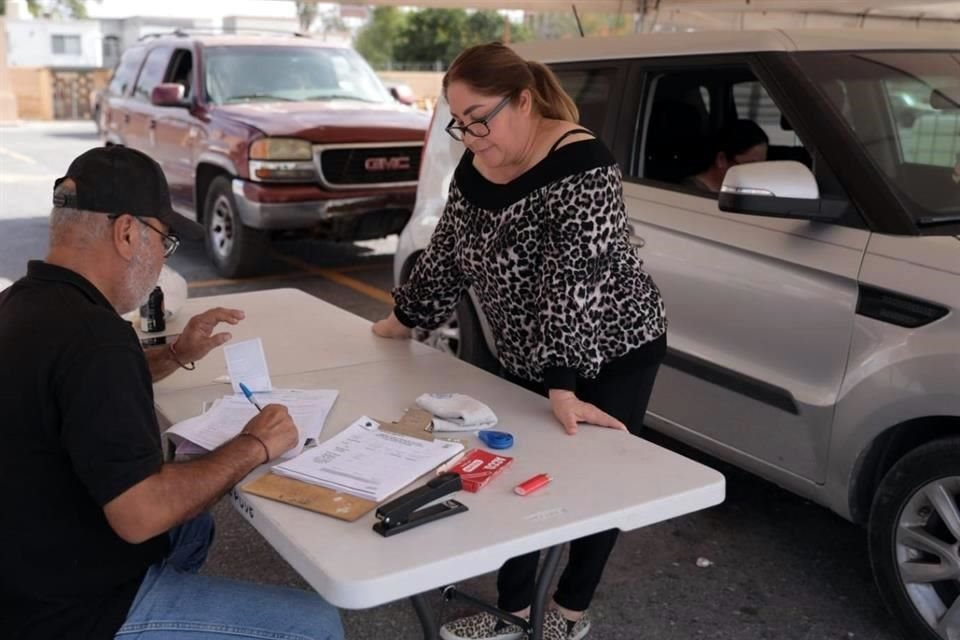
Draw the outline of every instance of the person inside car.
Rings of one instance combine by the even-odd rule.
[[[468,287],[472,287],[491,325],[505,378],[548,397],[555,418],[568,435],[576,434],[580,422],[639,435],[656,374],[666,351],[666,317],[660,294],[630,242],[619,168],[609,149],[590,132],[578,126],[577,108],[547,66],[524,59],[500,43],[475,46],[461,53],[444,76],[443,89],[453,117],[446,131],[468,147],[454,175],[445,209],[430,242],[406,284],[394,290],[395,311],[372,327],[377,336],[409,339],[413,327],[433,328],[447,319]],[[571,542],[570,557],[544,622],[545,640],[580,640],[591,629],[587,611],[619,532],[613,529]],[[539,554],[535,552],[506,562],[498,574],[498,608],[527,618],[533,597]],[[485,612],[444,624],[440,634],[444,640],[520,639],[524,631]]]
[[[716,142],[707,154],[709,164],[695,174],[683,180],[682,184],[704,192],[719,193],[727,170],[733,165],[766,161],[770,141],[763,129],[752,120],[740,119],[720,132],[716,137]]]
[[[26,640],[142,638],[299,638],[338,640],[344,636],[337,611],[316,594],[197,575],[213,538],[213,520],[205,510],[250,471],[296,445],[297,431],[285,407],[271,404],[245,425],[241,434],[214,451],[189,462],[164,463],[151,383],[199,359],[231,338],[229,333],[213,333],[219,323],[237,324],[244,316],[239,310],[213,308],[192,318],[174,343],[144,352],[133,329],[120,315],[137,308],[153,288],[165,259],[179,246],[175,233],[196,235],[199,227],[172,211],[168,188],[160,167],[145,154],[120,146],[94,148],[75,159],[54,188],[54,207],[50,216],[50,249],[46,260],[30,262],[27,275],[0,293],[0,390],[5,418],[0,425],[0,484],[6,488],[0,582],[4,636]]]

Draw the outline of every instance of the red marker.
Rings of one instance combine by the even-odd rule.
[[[519,495],[524,496],[528,495],[550,483],[551,477],[547,474],[538,474],[518,485],[514,488],[514,492]]]

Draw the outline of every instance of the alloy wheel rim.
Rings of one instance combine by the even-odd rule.
[[[415,339],[426,345],[445,353],[458,357],[460,354],[460,332],[456,317],[456,312],[441,325],[435,329],[431,330],[416,329],[414,332]]]
[[[234,218],[232,208],[226,197],[222,195],[216,199],[213,207],[211,225],[209,233],[212,247],[219,258],[228,258],[231,252],[234,239]]]
[[[918,613],[943,640],[960,640],[960,476],[950,476],[932,481],[917,490],[904,507],[897,522],[895,549],[898,575],[905,592]]]

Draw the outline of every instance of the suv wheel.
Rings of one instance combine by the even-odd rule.
[[[499,374],[500,366],[499,362],[491,353],[487,347],[479,319],[468,296],[464,295],[451,317],[439,327],[430,331],[417,329],[414,334],[416,339],[431,347],[455,356],[469,363],[493,373]]]
[[[219,274],[228,278],[236,278],[254,273],[269,243],[269,238],[266,232],[245,226],[241,222],[232,193],[230,178],[221,175],[213,180],[206,196],[204,210],[205,239],[207,251]]]
[[[895,464],[882,480],[871,509],[869,528],[871,562],[879,589],[887,605],[906,627],[910,638],[929,640],[957,640],[960,636],[960,437],[931,442],[912,451]]]

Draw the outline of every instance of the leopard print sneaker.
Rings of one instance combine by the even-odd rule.
[[[440,640],[521,640],[524,636],[523,630],[517,626],[503,621],[489,613],[483,612],[453,621],[442,626],[440,630]]]
[[[549,609],[546,613],[544,619],[542,640],[581,640],[586,636],[590,629],[591,623],[586,611],[581,618],[575,622],[569,621],[556,609]]]

